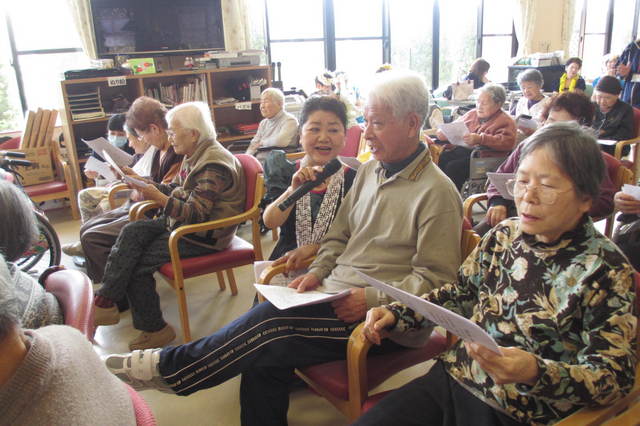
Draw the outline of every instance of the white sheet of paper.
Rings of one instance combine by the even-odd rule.
[[[537,121],[533,119],[523,118],[525,117],[519,117],[517,120],[517,126],[535,130],[539,127],[539,125]]]
[[[351,168],[352,169],[357,171],[358,169],[361,165],[362,164],[357,158],[353,157],[338,156],[339,161],[344,165]]]
[[[633,196],[635,199],[640,200],[640,187],[634,185],[624,184],[622,188],[622,192],[629,195]]]
[[[306,274],[308,270],[306,268],[296,271],[290,272],[288,277],[281,274],[274,276],[271,280],[269,284],[271,285],[286,286],[297,277],[301,275]],[[262,280],[264,271],[273,264],[273,261],[257,261],[253,263],[254,269],[254,276],[256,283]]]
[[[126,183],[131,185],[144,188],[149,185],[146,182],[133,178],[124,174],[124,173],[112,157],[105,150],[102,153],[105,159],[113,168],[119,176],[121,176]]]
[[[445,135],[450,143],[456,145],[470,147],[463,141],[463,136],[469,133],[468,129],[464,122],[460,121],[455,122],[442,124],[437,127],[442,131]]]
[[[107,152],[116,163],[117,165],[122,166],[129,166],[133,160],[133,156],[118,148],[112,145],[109,141],[102,137],[96,139],[90,140],[86,140],[82,139],[84,143],[85,143],[101,156],[104,158],[103,152]]]
[[[103,178],[109,182],[112,182],[117,179],[117,176],[112,172],[107,163],[99,160],[92,156],[91,155],[85,164],[84,169],[86,171],[92,171],[96,172],[102,176]]]
[[[288,309],[293,307],[304,306],[328,302],[342,298],[350,294],[350,289],[337,293],[330,294],[315,290],[298,293],[296,289],[281,286],[271,285],[254,284],[255,288],[270,302],[280,310]],[[322,286],[318,287],[322,291]]]
[[[487,172],[487,176],[491,183],[495,186],[497,190],[503,198],[509,200],[514,200],[513,196],[508,193],[506,186],[506,182],[511,179],[515,179],[515,173],[505,173]]]
[[[425,317],[434,323],[443,327],[465,341],[477,343],[496,353],[500,354],[499,347],[493,338],[484,330],[476,324],[469,320],[453,312],[419,297],[384,283],[358,271],[354,271],[370,285],[382,291],[392,298],[404,304]]]
[[[615,145],[618,141],[614,140],[598,139],[597,142],[602,145],[611,146]]]

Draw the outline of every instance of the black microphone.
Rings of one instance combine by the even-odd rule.
[[[327,163],[324,167],[322,172],[316,174],[316,179],[312,181],[308,181],[299,186],[290,196],[278,205],[278,207],[281,211],[285,211],[299,199],[314,188],[320,184],[329,177],[337,172],[342,166],[340,161],[336,158]]]

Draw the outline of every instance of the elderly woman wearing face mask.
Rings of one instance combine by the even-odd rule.
[[[267,88],[262,92],[260,102],[260,109],[261,113],[264,118],[260,123],[256,134],[251,141],[246,153],[255,156],[262,161],[270,149],[280,149],[293,145],[296,141],[298,133],[298,123],[295,117],[284,110],[284,96],[283,92],[276,88]]]
[[[499,354],[478,344],[460,340],[441,355],[428,373],[390,394],[357,420],[356,425],[415,424],[432,425],[450,424],[442,420],[473,416],[473,425],[493,425],[552,424],[585,406],[606,405],[624,397],[633,386],[636,361],[636,325],[633,268],[615,245],[596,230],[587,214],[598,192],[605,166],[594,137],[574,123],[555,123],[536,132],[524,149],[516,176],[507,186],[515,199],[519,217],[506,220],[490,231],[459,269],[457,281],[422,295],[425,299],[468,318],[489,333],[498,344]],[[379,344],[384,329],[393,335],[430,329],[431,323],[404,305],[393,303],[368,311],[364,332],[369,341]]]

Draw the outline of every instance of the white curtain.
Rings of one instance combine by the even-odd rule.
[[[517,56],[520,57],[529,55],[535,53],[534,40],[534,34],[536,29],[536,25],[539,6],[537,0],[515,0],[515,7],[513,11],[515,33],[519,43],[518,52]]]
[[[81,39],[83,50],[88,57],[95,60],[97,57],[96,45],[94,31],[92,22],[90,0],[66,0],[71,11],[76,27]]]
[[[249,19],[246,0],[222,0],[221,2],[224,31],[225,46],[226,50],[245,50],[250,48],[250,30]]]
[[[570,51],[571,42],[573,30],[573,26],[575,14],[576,5],[575,0],[564,0],[561,38],[561,48],[565,53],[565,58],[569,58],[571,56]]]

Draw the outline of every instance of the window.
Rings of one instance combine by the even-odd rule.
[[[89,59],[82,51],[81,44],[66,1],[62,0],[50,0],[46,2],[35,0],[25,0],[20,2],[12,2],[8,7],[8,20],[11,26],[6,29],[16,42],[11,50],[15,58],[14,68],[23,108],[27,109],[48,108],[61,108],[63,104],[61,94],[60,83],[62,73],[67,70],[89,67]]]
[[[20,127],[20,120],[21,112],[20,98],[15,74],[11,68],[9,55],[0,55],[0,132],[16,130]],[[10,48],[6,28],[6,22],[3,18],[0,22],[0,51],[5,52],[10,52]]]
[[[615,0],[613,14],[613,26],[614,30],[611,35],[611,52],[621,54],[624,49],[629,43],[635,39],[634,28],[634,18],[635,16],[637,26],[637,15],[640,11],[636,9],[637,6],[640,2],[636,0]]]
[[[439,1],[440,11],[440,54],[439,81],[442,88],[453,82],[457,81],[462,77],[467,74],[471,64],[476,58],[477,19],[478,13],[478,0],[468,0],[448,1]]]
[[[488,61],[491,66],[488,76],[489,80],[496,82],[508,82],[508,67],[511,63],[511,57],[517,53],[517,44],[514,44],[513,17],[512,2],[506,2],[499,0],[483,0],[482,5],[482,23],[481,56]]]

